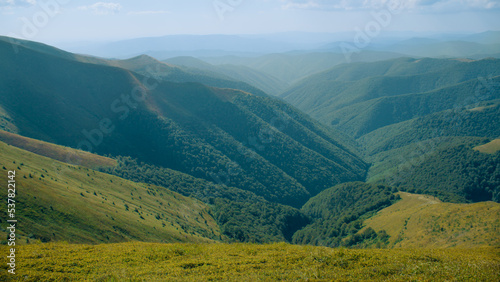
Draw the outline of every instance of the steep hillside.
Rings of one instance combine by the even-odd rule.
[[[287,104],[272,98],[255,96],[238,90],[211,88],[197,83],[174,83],[143,76],[125,69],[75,61],[49,55],[19,45],[17,54],[8,43],[0,42],[2,61],[0,67],[5,76],[0,77],[0,82],[4,87],[0,88],[1,105],[20,135],[71,147],[75,147],[105,155],[130,156],[143,162],[176,170],[220,184],[250,191],[270,201],[299,207],[310,197],[335,184],[365,178],[367,166],[351,149],[354,142],[314,121]]]
[[[135,57],[125,60],[107,60],[104,64],[130,70],[143,75],[148,76],[167,81],[180,83],[185,82],[195,82],[210,86],[222,88],[230,88],[237,89],[260,96],[267,96],[264,89],[258,89],[259,84],[254,84],[255,81],[249,80],[242,80],[241,77],[231,76],[212,70],[203,71],[203,70],[183,68],[162,62],[145,55]]]
[[[60,174],[64,174],[69,179],[73,176],[65,174],[69,169],[65,167],[60,168],[60,161],[69,164],[81,165],[83,169],[90,168],[97,168],[102,172],[115,175],[139,183],[145,183],[166,188],[185,196],[198,199],[210,206],[208,213],[212,215],[220,227],[223,240],[247,242],[271,242],[290,241],[294,232],[308,223],[309,219],[297,210],[293,208],[269,202],[253,193],[236,188],[219,185],[169,169],[139,163],[129,157],[120,157],[116,160],[77,150],[5,132],[0,130],[0,140],[14,146],[28,150],[34,153],[52,159],[45,159],[44,163],[57,171],[56,180]],[[46,202],[38,206],[42,210],[50,209]],[[74,238],[75,243],[88,242],[83,238]],[[87,184],[92,187],[101,184],[92,180]],[[53,214],[48,214],[48,220],[58,217]],[[78,183],[79,179],[72,179],[73,183]],[[57,241],[65,238],[50,238]]]
[[[494,150],[494,141],[487,145],[493,139],[500,136],[499,112],[500,108],[497,103],[488,102],[482,106],[471,109],[463,108],[445,111],[384,127],[363,136],[358,141],[365,146],[368,160],[372,163],[368,176],[368,182],[377,182],[397,186],[406,191],[417,191],[439,197],[443,201],[463,202],[492,200],[499,201],[497,188],[498,184],[498,157]],[[474,149],[475,148],[491,148],[490,156]]]
[[[322,192],[308,201],[301,209],[306,215],[310,216],[313,220],[311,224],[296,232],[293,237],[293,242],[300,244],[309,244],[332,247],[340,247],[338,246],[351,247],[368,243],[373,244],[377,243],[379,247],[383,247],[387,242],[387,236],[384,232],[376,233],[371,230],[364,232],[361,236],[355,235],[363,226],[363,221],[371,216],[377,211],[391,205],[399,199],[392,194],[392,189],[386,186],[369,184],[358,182],[351,182],[338,185]]]
[[[500,153],[490,154],[483,153],[473,150],[473,145],[465,145],[461,144],[432,150],[422,157],[419,161],[411,160],[400,165],[394,173],[388,177],[382,179],[379,181],[397,187],[403,191],[407,191],[434,195],[445,201],[458,202],[468,202],[491,201],[500,202]]]
[[[178,67],[161,62],[151,57],[144,55],[137,56],[129,59],[118,60],[116,59],[107,59],[70,53],[41,43],[9,38],[0,36],[0,41],[10,44],[14,52],[19,52],[21,47],[48,55],[79,62],[107,66],[117,67],[133,71],[137,73],[173,82],[196,82],[215,87],[239,89],[257,95],[265,96],[266,94],[261,90],[253,86],[234,78],[220,74],[214,71],[201,72],[197,70],[184,70]]]
[[[434,138],[449,137],[480,137],[493,139],[500,136],[500,121],[498,117],[500,114],[500,105],[496,102],[480,110],[461,108],[443,111],[380,128],[362,136],[358,141],[365,146],[366,152],[371,155],[405,146]]]
[[[43,156],[65,163],[84,166],[88,168],[109,167],[113,167],[117,165],[116,161],[112,159],[100,156],[83,151],[75,150],[68,147],[64,147],[34,139],[25,137],[15,134],[0,130],[0,141],[5,143],[25,150]]]
[[[102,173],[83,167],[70,165],[31,153],[0,142],[1,170],[0,181],[7,184],[7,172],[15,169],[16,193],[16,218],[19,223],[16,233],[20,244],[38,240],[45,241],[64,241],[78,243],[124,242],[130,241],[169,242],[208,242],[222,238],[216,221],[211,214],[208,206],[194,199],[185,197],[162,187],[136,183]],[[2,230],[5,230],[7,217],[4,210],[1,217]],[[1,236],[5,239],[5,233]]]
[[[500,247],[500,239],[498,235],[500,231],[500,203],[486,202],[471,204],[458,204],[444,203],[436,198],[429,196],[400,192],[402,200],[380,211],[372,217],[364,221],[365,227],[361,232],[369,228],[376,231],[385,230],[389,236],[389,246],[396,248],[448,248],[452,247],[465,248],[474,248],[488,246]]]

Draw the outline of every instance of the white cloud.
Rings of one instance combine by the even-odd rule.
[[[381,9],[385,6],[392,4],[399,6],[411,11],[438,12],[445,12],[467,10],[488,10],[500,8],[500,0],[279,0],[282,4],[282,9],[306,9],[329,10],[339,10],[343,11],[354,10],[366,10]]]
[[[128,15],[146,15],[163,14],[167,14],[171,13],[168,11],[160,10],[158,11],[134,11],[128,12]]]
[[[108,15],[117,13],[122,9],[122,5],[118,3],[104,2],[98,2],[88,6],[82,6],[78,7],[79,10],[86,11],[91,11],[93,14],[98,15]]]
[[[37,4],[37,1],[35,0],[0,0],[0,7],[27,7],[32,6]]]

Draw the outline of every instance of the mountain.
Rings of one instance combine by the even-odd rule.
[[[7,171],[16,170],[15,179],[18,185],[15,199],[17,206],[16,218],[19,222],[18,240],[35,241],[63,241],[75,243],[92,243],[137,241],[164,242],[208,242],[220,239],[221,234],[208,206],[192,198],[188,198],[161,187],[136,183],[79,166],[70,165],[20,149],[0,142],[1,168],[0,180],[7,184]],[[2,215],[3,219],[8,218],[5,211]],[[2,225],[6,224],[2,219]]]
[[[378,128],[417,117],[449,109],[461,104],[469,99],[474,99],[477,90],[485,89],[483,83],[489,83],[488,87],[496,87],[500,74],[499,70],[500,60],[494,59],[471,61],[432,59],[418,59],[400,58],[400,59],[371,63],[346,64],[331,69],[325,72],[311,76],[294,85],[280,96],[287,101],[319,120],[347,132],[357,138]],[[483,97],[476,97],[477,101],[496,99],[500,98],[497,91],[486,90]]]
[[[500,61],[496,59],[473,60],[400,58],[381,62],[342,65],[309,77],[294,85],[282,95],[284,99],[321,121],[334,127],[355,138],[363,147],[365,158],[370,164],[367,182],[393,186],[403,191],[434,195],[443,201],[460,203],[486,201],[498,201],[498,175],[499,165],[496,154],[488,155],[477,152],[473,148],[487,143],[500,136],[498,120],[500,107],[498,107],[500,76]]]
[[[248,54],[261,54],[265,53],[289,51],[294,49],[294,44],[261,38],[253,38],[245,36],[233,35],[168,35],[170,36],[140,38],[118,41],[114,42],[75,47],[71,48],[72,52],[90,54],[96,56],[115,58],[123,58],[145,54],[152,55],[154,54],[162,56],[160,59],[166,59],[170,57],[182,56],[198,54],[230,53],[237,54],[247,53]]]
[[[245,82],[258,88],[271,95],[275,96],[279,94],[287,88],[288,84],[276,78],[269,74],[261,72],[245,66],[225,64],[216,66],[205,62],[199,59],[192,57],[176,57],[165,60],[164,62],[175,65],[187,68],[187,71],[195,72],[197,70],[202,70],[221,74],[235,80]]]
[[[2,59],[1,72],[8,74],[0,78],[1,107],[6,114],[4,119],[14,126],[20,135],[62,145],[115,156],[129,156],[142,162],[183,172],[202,179],[252,192],[270,201],[299,207],[310,197],[335,184],[355,180],[363,180],[368,166],[354,153],[355,142],[341,134],[322,125],[285,103],[273,98],[253,95],[239,90],[214,88],[197,83],[176,83],[152,76],[147,77],[126,69],[76,61],[54,56],[19,45],[17,54],[9,43],[2,41],[0,45]]]
[[[469,35],[462,38],[460,40],[467,41],[483,44],[500,44],[500,31],[486,31],[486,32]]]
[[[194,69],[186,70],[179,67],[161,62],[152,57],[146,55],[142,55],[131,58],[121,60],[113,59],[107,59],[96,57],[74,54],[43,44],[34,42],[14,39],[0,36],[0,40],[11,43],[13,47],[14,52],[19,51],[19,45],[38,52],[84,63],[88,63],[121,68],[125,69],[147,76],[152,76],[156,78],[167,80],[173,82],[197,82],[209,86],[224,88],[230,88],[239,89],[256,95],[265,96],[266,94],[262,90],[255,87],[235,78],[218,73],[215,71],[202,71]]]
[[[384,49],[384,51],[400,53],[410,56],[429,57],[440,58],[438,57],[455,58],[468,57],[478,55],[482,55],[483,57],[487,57],[491,54],[497,53],[500,49],[500,42],[486,39],[487,44],[483,44],[469,41],[465,41],[459,40],[455,41],[435,42],[421,40],[417,45],[415,41],[404,42],[404,41]]]

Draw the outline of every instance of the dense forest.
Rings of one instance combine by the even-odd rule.
[[[473,150],[471,145],[459,145],[458,146],[447,148],[433,152],[422,161],[413,165],[402,166],[399,171],[388,180],[396,187],[401,190],[413,193],[434,195],[443,201],[461,203],[466,203],[484,201],[491,201],[500,202],[500,152],[490,155]]]
[[[378,233],[371,229],[366,229],[362,233],[356,234],[363,228],[363,221],[371,216],[378,211],[392,204],[400,198],[393,194],[396,190],[390,187],[382,185],[368,184],[360,182],[354,182],[341,184],[326,190],[311,199],[302,207],[301,211],[312,218],[314,222],[294,234],[292,242],[300,244],[310,244],[333,247],[337,247],[341,246],[348,247],[372,245],[379,247],[383,247],[388,241],[388,236],[383,230]]]

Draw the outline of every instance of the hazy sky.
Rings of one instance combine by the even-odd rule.
[[[82,0],[0,0],[0,34],[44,42],[58,42],[88,40],[108,40],[174,34],[245,34],[268,33],[289,31],[326,32],[351,31],[365,28],[377,18],[373,13],[383,11],[390,14],[390,18],[384,17],[378,20],[384,31],[455,32],[480,32],[490,30],[500,30],[500,0],[330,0],[163,0],[159,1],[145,0],[113,0],[105,2]],[[394,10],[388,7],[399,8]]]

